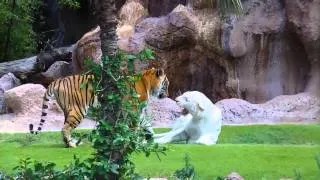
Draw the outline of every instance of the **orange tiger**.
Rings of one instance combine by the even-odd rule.
[[[92,85],[89,80],[90,79],[94,78],[93,75],[73,75],[64,78],[58,79],[54,81],[49,85],[47,90],[43,99],[42,116],[38,127],[36,131],[33,129],[35,125],[31,124],[29,125],[30,133],[34,134],[38,134],[41,130],[43,125],[44,125],[47,113],[49,97],[54,96],[62,110],[63,110],[65,119],[64,123],[64,127],[62,129],[63,139],[67,147],[76,147],[80,143],[71,138],[71,131],[78,126],[83,119],[86,114],[89,107],[95,102],[95,98]],[[138,95],[140,101],[148,101],[151,95],[158,98],[163,98],[168,96],[168,90],[169,82],[163,69],[157,69],[153,68],[148,70],[143,71],[141,79],[134,84],[135,89]],[[83,87],[81,86],[86,85]]]

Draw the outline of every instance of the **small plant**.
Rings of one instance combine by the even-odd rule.
[[[316,157],[317,167],[318,165],[319,174],[318,175],[320,179],[320,155],[319,153]]]
[[[302,180],[301,172],[297,169],[296,168],[294,172],[295,174],[295,178],[293,179],[298,180]]]
[[[55,178],[57,174],[55,170],[54,171],[55,165],[54,163],[46,163],[32,162],[31,158],[27,157],[29,158],[21,159],[19,165],[14,168],[17,172],[16,177],[14,178],[19,179],[29,180],[36,179],[53,179]]]
[[[297,180],[302,180],[303,179],[301,173],[298,169],[295,169],[294,171],[295,175],[294,179]],[[315,157],[317,165],[319,170],[319,175],[317,176],[320,176],[320,154],[319,154]]]
[[[319,169],[320,171],[320,155],[319,153],[316,157],[316,161]]]
[[[15,142],[16,142],[20,144],[22,146],[28,146],[39,140],[39,136],[34,136],[33,134],[27,133],[22,137],[18,137],[14,138],[10,141]]]
[[[195,176],[196,174],[194,166],[190,163],[190,158],[188,154],[185,154],[185,159],[184,157],[185,165],[182,169],[178,170],[177,170],[174,172],[174,176],[179,180],[191,180],[195,179]]]

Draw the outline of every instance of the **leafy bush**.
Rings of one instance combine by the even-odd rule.
[[[40,0],[11,0],[7,1],[0,1],[0,62],[5,61],[11,60],[18,59],[29,56],[37,52],[37,42],[42,40],[39,38],[43,34],[36,34],[33,28],[33,24],[37,18],[37,13],[39,13],[39,9],[43,4],[44,2]],[[80,8],[80,0],[58,0],[60,5],[63,7]],[[43,17],[38,16],[38,19],[42,19]]]
[[[190,163],[190,158],[188,154],[186,154],[184,159],[185,163],[185,165],[182,169],[178,170],[175,171],[174,174],[175,177],[180,180],[192,180],[194,179],[196,174],[194,166]]]
[[[0,61],[9,60],[20,58],[27,56],[35,52],[36,48],[36,44],[35,35],[32,29],[33,16],[33,12],[36,11],[39,6],[39,0],[25,0],[17,1],[14,0],[10,1],[0,1]]]
[[[75,9],[80,7],[80,0],[59,0],[59,4],[63,6],[64,7],[70,7]]]

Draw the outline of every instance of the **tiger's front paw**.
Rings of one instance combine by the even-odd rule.
[[[68,144],[69,147],[74,148],[78,146],[77,141],[78,140],[71,140]]]
[[[82,144],[82,142],[74,139],[72,139],[72,140],[68,142],[67,147],[75,148],[76,147],[81,144]]]

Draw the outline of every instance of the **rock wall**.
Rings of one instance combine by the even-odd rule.
[[[180,4],[185,5],[186,5],[187,1],[188,0],[146,0],[148,1],[147,6],[148,11],[150,16],[153,17],[157,17],[166,15],[170,13],[176,6]]]
[[[234,97],[247,100],[252,103],[261,103],[280,95],[291,95],[306,91],[320,93],[320,69],[319,56],[320,42],[320,25],[319,0],[311,1],[303,0],[297,1],[265,0],[248,0],[243,2],[244,8],[244,15],[239,17],[230,16],[223,19],[219,16],[215,7],[208,9],[202,0],[193,0],[187,7],[179,5],[169,15],[156,18],[147,18],[137,24],[135,28],[135,32],[126,46],[131,51],[139,50],[145,47],[154,49],[157,55],[167,69],[168,75],[171,82],[170,87],[170,93],[174,98],[179,91],[194,90],[202,91],[213,101]]]
[[[171,82],[169,91],[173,99],[181,92],[192,90],[202,91],[214,102],[226,98],[240,98],[253,103],[262,103],[280,95],[291,95],[307,91],[320,94],[320,12],[320,0],[311,1],[305,0],[249,0],[243,1],[244,13],[241,17],[230,16],[222,19],[215,6],[209,8],[204,0],[172,1],[164,6],[167,1],[128,0],[120,10],[121,21],[124,25],[118,28],[119,46],[122,50],[134,52],[141,50],[146,47],[154,49],[160,62],[149,66],[164,66]],[[130,8],[137,9],[138,5],[148,10],[148,14],[155,17],[145,18],[144,13],[139,13],[133,22],[138,24],[132,24],[128,13],[121,13],[123,9],[128,9],[122,12],[129,12]],[[144,10],[139,7],[139,12]]]
[[[230,99],[225,99],[218,102],[215,104],[222,109],[223,119],[223,124],[236,124],[259,123],[263,124],[276,123],[314,123],[319,122],[320,118],[320,98],[309,93],[300,93],[295,95],[286,95],[278,96],[264,103],[258,104],[253,104],[243,100],[234,98]]]
[[[269,0],[261,1],[250,0],[244,2],[245,11],[245,15],[237,20],[230,17],[224,25],[230,28],[223,28],[223,37],[222,45],[225,52],[232,56],[235,63],[235,72],[239,80],[238,89],[241,98],[254,102],[264,102],[276,96],[284,94],[294,94],[305,91],[307,83],[311,78],[311,67],[319,56],[314,54],[317,52],[309,49],[303,39],[303,34],[293,27],[290,18],[292,11],[290,7],[291,5],[298,2],[288,1]],[[305,24],[301,21],[298,22],[301,27],[306,27],[310,24],[319,24],[319,20],[306,18]],[[297,9],[295,12],[295,17],[306,16]],[[320,13],[305,6],[305,11],[309,9],[313,13]],[[320,47],[315,41],[311,45]],[[308,3],[316,5],[316,1]],[[319,39],[319,35],[314,39]],[[320,32],[318,27],[317,33]]]

